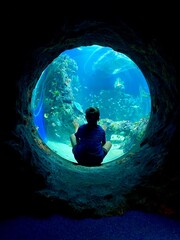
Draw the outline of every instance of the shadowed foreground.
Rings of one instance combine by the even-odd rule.
[[[51,217],[42,219],[42,218],[23,217],[18,217],[14,219],[3,221],[0,224],[0,240],[19,240],[21,239],[26,240],[42,240],[50,239],[75,240],[96,240],[94,239],[102,240],[118,240],[116,239],[127,240],[180,240],[180,221],[178,221],[157,215],[153,214],[147,214],[142,212],[134,211],[128,211],[125,215],[118,217],[110,217],[98,219],[84,219],[82,220],[65,218],[61,216],[57,215],[52,215]]]

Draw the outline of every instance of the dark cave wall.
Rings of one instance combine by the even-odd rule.
[[[37,154],[39,147],[34,140],[32,133],[30,113],[30,103],[32,90],[41,73],[50,62],[64,50],[84,45],[99,44],[108,46],[129,56],[140,68],[147,79],[150,89],[152,100],[152,109],[151,120],[137,156],[134,159],[134,166],[143,164],[140,176],[134,176],[138,180],[131,185],[135,186],[127,193],[125,206],[120,208],[115,205],[111,213],[116,214],[126,209],[137,208],[150,211],[155,211],[163,214],[178,215],[179,211],[178,203],[180,199],[179,184],[180,169],[178,158],[179,141],[177,139],[179,132],[179,88],[177,72],[177,64],[176,51],[177,43],[175,27],[177,22],[172,18],[167,22],[166,18],[160,19],[156,16],[150,20],[146,17],[142,22],[139,17],[115,15],[111,18],[102,13],[97,16],[62,16],[57,19],[41,19],[24,16],[25,29],[21,21],[16,19],[11,22],[6,35],[5,62],[4,72],[6,77],[2,87],[8,94],[8,101],[2,107],[3,112],[2,125],[2,151],[4,161],[2,165],[1,183],[3,187],[3,203],[8,206],[10,210],[17,211],[27,209],[28,204],[33,207],[37,200],[32,199],[36,190],[46,188],[46,180],[49,174],[47,164],[42,169],[42,173],[36,172],[36,163],[41,154],[45,159],[47,155],[43,153],[43,149]],[[47,183],[56,189],[56,178]],[[111,202],[111,197],[119,193],[118,191],[107,197],[106,202]],[[6,144],[6,140],[12,140],[13,148]],[[109,171],[113,172],[115,164],[109,166]],[[47,198],[43,198],[40,202],[44,201],[46,205]],[[66,206],[66,197],[64,202],[61,206]],[[85,204],[84,211],[90,206]],[[93,214],[96,215],[96,206]],[[16,29],[14,35],[12,29]],[[55,200],[59,198],[55,194]],[[5,102],[3,97],[1,103]],[[105,214],[102,209],[101,214]],[[56,206],[55,201],[52,202]],[[113,208],[113,201],[111,207]]]

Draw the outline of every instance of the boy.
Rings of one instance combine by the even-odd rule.
[[[105,133],[106,127],[102,127],[96,123],[99,121],[100,116],[100,112],[98,108],[96,107],[88,107],[85,112],[87,123],[80,126],[79,125],[76,121],[72,121],[75,129],[75,133],[70,136],[71,143],[73,148],[72,151],[74,155],[75,158],[80,165],[89,166],[97,166],[101,165],[102,161],[109,151],[112,145],[110,141],[106,141],[106,137]]]

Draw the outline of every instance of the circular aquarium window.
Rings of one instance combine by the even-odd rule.
[[[109,47],[104,47],[96,45],[92,45],[64,51],[43,71],[33,91],[31,105],[34,124],[41,139],[51,150],[55,152],[62,158],[74,162],[76,162],[72,153],[72,148],[70,142],[70,135],[74,130],[72,123],[75,119],[81,124],[85,123],[85,111],[88,106],[97,106],[100,110],[100,118],[99,125],[107,125],[106,135],[108,140],[112,141],[112,147],[108,154],[104,159],[103,163],[115,160],[129,151],[140,142],[148,124],[151,110],[151,101],[149,89],[146,80],[141,71],[138,67],[130,58],[123,54],[115,51]]]

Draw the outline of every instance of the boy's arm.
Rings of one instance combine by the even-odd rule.
[[[76,133],[79,127],[79,123],[75,120],[73,120],[73,125],[75,130],[75,134]]]

